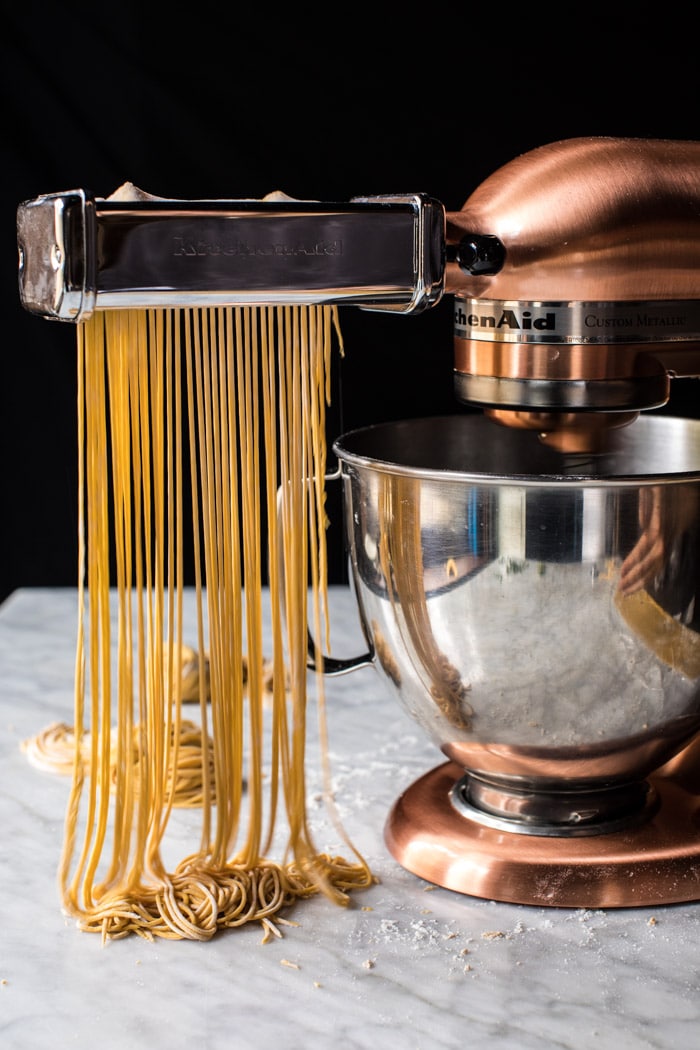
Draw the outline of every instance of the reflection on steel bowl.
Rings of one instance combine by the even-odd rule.
[[[467,772],[454,793],[454,803],[482,822],[538,834],[591,834],[627,826],[654,809],[653,793],[645,778],[670,759],[700,730],[700,576],[698,534],[700,526],[700,421],[645,416],[612,436],[604,454],[569,457],[539,443],[535,434],[498,427],[479,413],[382,424],[343,435],[334,445],[343,477],[347,541],[359,610],[372,659],[404,707],[449,758]]]

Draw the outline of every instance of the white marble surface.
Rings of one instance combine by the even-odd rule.
[[[55,880],[68,782],[30,766],[19,745],[53,720],[71,721],[76,598],[71,590],[22,590],[12,595],[0,609],[0,1046],[12,1050],[59,1048],[213,1050],[280,1047],[291,1050],[337,1047],[346,1050],[432,1050],[483,1046],[491,1050],[692,1048],[700,1037],[700,905],[607,911],[545,909],[499,904],[432,888],[399,867],[383,846],[383,825],[393,800],[417,777],[443,760],[401,711],[371,667],[327,682],[334,784],[345,828],[381,881],[342,910],[321,898],[302,904],[294,914],[301,926],[263,946],[257,926],[228,932],[207,943],[158,941],[151,944],[135,937],[101,946],[99,937],[78,932],[61,914]],[[339,587],[331,593],[336,656],[357,648],[357,630],[351,593]],[[314,772],[308,785],[318,845],[335,844],[323,811],[315,805]]]

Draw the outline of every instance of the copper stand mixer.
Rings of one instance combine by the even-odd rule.
[[[127,187],[106,201],[80,191],[42,196],[19,207],[20,293],[25,308],[46,317],[77,323],[95,310],[125,307],[326,302],[408,314],[428,309],[448,293],[455,297],[455,393],[472,411],[460,418],[367,428],[335,442],[345,488],[347,538],[368,653],[349,661],[324,661],[330,675],[373,662],[449,759],[406,790],[389,815],[385,839],[395,859],[415,874],[459,892],[518,903],[583,907],[660,904],[700,899],[700,772],[700,626],[694,612],[700,502],[700,427],[650,418],[669,398],[671,377],[700,377],[700,143],[587,137],[555,143],[519,157],[487,179],[456,214],[424,195],[359,198],[341,205],[294,201],[277,194],[262,201],[166,201]],[[522,685],[554,646],[571,649],[566,671],[545,669],[539,686]],[[588,724],[612,675],[617,692],[604,709],[611,728]],[[554,641],[565,609],[579,615]]]

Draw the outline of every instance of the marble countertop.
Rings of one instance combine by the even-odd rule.
[[[403,713],[371,666],[326,682],[334,788],[345,829],[378,876],[378,885],[355,895],[348,909],[318,897],[301,905],[293,916],[301,925],[263,945],[257,925],[227,932],[209,942],[121,940],[102,946],[99,936],[81,933],[61,913],[55,881],[68,785],[65,778],[31,767],[20,744],[55,720],[71,721],[77,595],[72,590],[20,590],[0,606],[0,874],[0,1045],[12,1050],[59,1048],[218,1050],[279,1047],[296,1050],[336,1047],[346,1050],[436,1050],[466,1046],[493,1050],[687,1048],[696,1045],[700,1028],[700,904],[613,910],[551,909],[491,902],[432,887],[399,867],[385,847],[382,830],[391,805],[403,788],[444,759]],[[332,632],[350,652],[360,644],[352,595],[342,587],[331,590]],[[335,833],[319,807],[313,769],[309,776],[310,813],[319,844]]]

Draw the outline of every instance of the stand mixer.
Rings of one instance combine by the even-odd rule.
[[[431,308],[447,293],[455,300],[455,394],[468,409],[460,417],[373,426],[339,438],[334,445],[344,485],[347,543],[368,652],[347,662],[324,658],[325,673],[342,673],[371,662],[448,758],[399,797],[386,824],[386,843],[397,860],[415,874],[458,892],[526,904],[591,907],[661,904],[700,899],[700,606],[694,614],[700,576],[700,426],[653,415],[669,398],[671,377],[700,377],[700,143],[586,137],[555,143],[518,157],[487,179],[455,214],[427,195],[365,197],[338,206],[273,196],[262,201],[167,201],[128,187],[103,200],[81,190],[42,196],[18,208],[20,297],[27,310],[52,319],[79,323],[95,310],[125,307],[328,303],[409,314]]]

